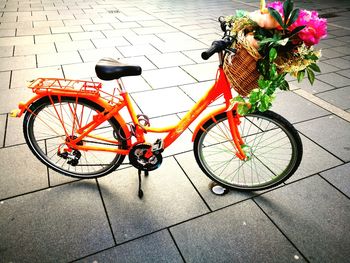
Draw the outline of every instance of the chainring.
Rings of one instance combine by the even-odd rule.
[[[151,171],[156,169],[159,168],[162,162],[162,155],[159,153],[154,153],[149,157],[147,159],[146,154],[152,146],[153,145],[149,144],[142,143],[134,146],[132,148],[129,153],[129,160],[132,165],[136,168],[143,171]]]

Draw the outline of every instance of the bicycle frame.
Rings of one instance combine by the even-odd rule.
[[[78,98],[85,98],[91,100],[105,108],[105,112],[101,112],[94,116],[93,120],[82,127],[80,127],[79,122],[76,118],[76,109],[70,108],[71,113],[74,118],[74,126],[78,126],[79,128],[75,130],[75,134],[80,136],[70,139],[65,142],[68,147],[72,149],[87,151],[99,151],[114,152],[117,154],[127,155],[133,145],[145,142],[145,133],[167,133],[163,140],[163,145],[164,149],[170,146],[189,126],[208,106],[221,97],[224,97],[225,103],[217,109],[208,115],[199,123],[192,136],[192,142],[200,129],[203,129],[202,125],[211,118],[215,121],[214,116],[220,113],[226,112],[232,138],[227,138],[231,142],[236,150],[236,155],[242,160],[247,157],[241,147],[244,143],[238,130],[238,126],[240,122],[238,113],[235,111],[237,105],[231,103],[232,97],[231,89],[220,62],[215,83],[204,95],[187,113],[176,125],[159,128],[149,126],[145,126],[140,123],[133,105],[129,94],[125,89],[121,81],[117,80],[118,84],[119,96],[114,98],[119,100],[116,104],[112,106],[105,100],[100,97],[98,93],[94,92],[87,93],[68,90],[52,89],[48,89],[41,91],[36,91],[37,95],[35,96],[26,103],[19,103],[20,112],[11,113],[19,118],[25,110],[30,111],[30,105],[39,99],[48,96],[53,104],[52,96],[56,96],[59,98],[63,96]],[[110,147],[100,147],[81,145],[78,144],[86,137],[92,137],[88,134],[104,122],[114,117],[119,123],[127,138],[127,149],[118,149]],[[131,133],[128,125],[124,120],[119,113],[122,108],[126,108],[131,118],[132,124],[135,128],[135,132]],[[96,139],[112,144],[118,145],[118,141],[113,141],[102,137],[92,136]],[[70,133],[65,127],[63,120],[59,119],[62,125],[68,138]],[[136,141],[132,144],[131,135],[135,135]],[[222,51],[219,55],[221,62],[223,56]],[[59,118],[58,109],[54,108]]]

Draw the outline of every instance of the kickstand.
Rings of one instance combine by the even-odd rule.
[[[143,170],[138,169],[138,175],[139,183],[138,196],[141,200],[144,194],[142,189],[142,185],[141,172]],[[144,171],[144,175],[147,176],[148,176],[149,172],[148,174],[148,171]]]

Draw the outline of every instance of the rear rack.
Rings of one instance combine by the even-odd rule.
[[[112,88],[112,89],[107,87],[107,90],[102,90],[102,83],[98,82],[79,80],[62,79],[54,78],[39,78],[32,81],[27,85],[34,93],[42,95],[49,95],[47,96],[55,95],[75,97],[84,97],[92,99],[97,98],[101,98],[108,102],[112,106],[116,105],[122,100],[120,94],[121,89],[117,88],[121,85],[119,84]]]
[[[32,89],[34,93],[48,92],[48,90],[55,91],[65,92],[70,93],[84,93],[98,95],[101,88],[102,84],[98,82],[79,80],[60,79],[54,78],[38,78],[30,83],[27,87]]]

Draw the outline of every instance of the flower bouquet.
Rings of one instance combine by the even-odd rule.
[[[289,90],[289,85],[285,78],[288,73],[300,82],[306,75],[312,85],[315,78],[315,72],[321,72],[316,62],[321,56],[321,51],[314,50],[314,46],[327,35],[327,19],[319,18],[318,13],[313,11],[294,9],[293,0],[287,0],[283,2],[272,2],[265,5],[265,1],[260,1],[260,10],[250,12],[238,10],[234,16],[226,17],[227,22],[231,25],[231,33],[236,36],[237,41],[235,44],[236,54],[228,54],[225,59],[224,68],[226,74],[233,87],[240,94],[233,100],[239,103],[238,111],[242,115],[258,110],[265,111],[271,107],[276,89]]]

